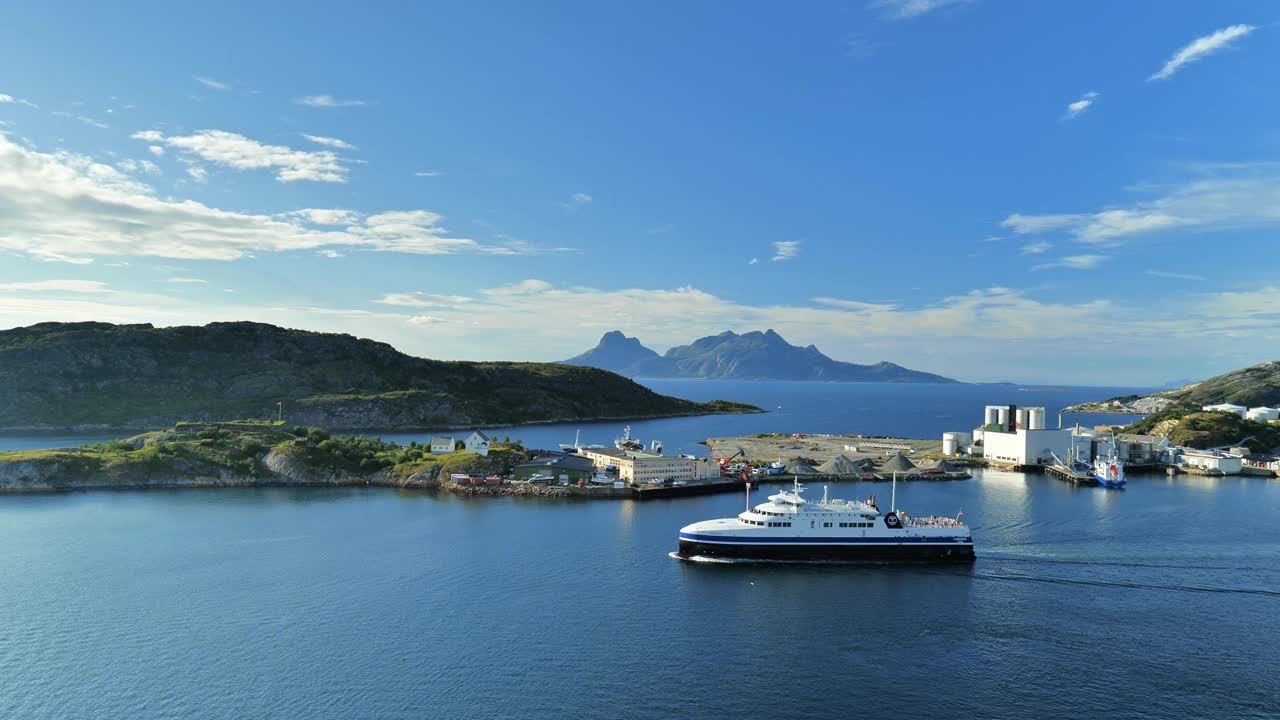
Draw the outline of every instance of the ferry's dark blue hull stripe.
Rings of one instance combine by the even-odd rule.
[[[818,545],[861,544],[891,545],[904,544],[972,544],[971,537],[912,537],[890,538],[836,537],[757,537],[708,535],[680,532],[679,539],[704,543],[751,544],[814,544]]]

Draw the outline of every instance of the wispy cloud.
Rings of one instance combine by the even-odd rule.
[[[39,107],[37,105],[27,100],[19,98],[9,95],[0,93],[0,104],[17,104],[32,108],[34,109]]]
[[[59,292],[83,294],[96,294],[109,291],[107,285],[99,281],[62,279],[23,282],[0,283],[0,291],[7,292]]]
[[[1207,279],[1203,276],[1192,274],[1154,270],[1146,270],[1145,274],[1155,277],[1169,279],[1196,281],[1203,281]]]
[[[1020,254],[1042,254],[1052,249],[1053,244],[1047,241],[1037,241],[1022,246],[1020,250]]]
[[[171,277],[166,279],[166,282],[177,284],[207,284],[207,280],[191,277]]]
[[[1067,107],[1066,119],[1072,119],[1077,117],[1091,107],[1095,100],[1099,94],[1096,92],[1090,91],[1081,96],[1077,101],[1070,103]]]
[[[294,98],[293,102],[299,105],[316,108],[334,108],[363,106],[367,104],[367,101],[356,99],[338,99],[331,95],[315,95],[313,96],[305,96]]]
[[[903,20],[923,16],[946,7],[966,4],[972,0],[876,0],[871,3],[871,7],[880,9],[888,19]]]
[[[1216,31],[1210,34],[1197,38],[1177,51],[1164,65],[1160,70],[1149,77],[1148,81],[1162,80],[1170,77],[1187,65],[1230,46],[1234,41],[1251,33],[1257,27],[1245,24],[1237,24]]]
[[[321,249],[323,250],[318,250],[316,254],[322,257],[333,259],[344,257],[344,254],[336,250],[330,249]]]
[[[423,171],[418,171],[413,174],[417,177],[437,177],[443,175],[443,171],[437,170],[427,170]]]
[[[381,304],[421,308],[434,307],[454,307],[472,302],[473,298],[465,296],[437,294],[418,292],[407,292],[403,293],[387,293],[377,302]]]
[[[296,150],[285,146],[264,144],[236,133],[218,130],[202,130],[188,136],[165,136],[157,130],[135,132],[131,138],[153,143],[161,143],[214,164],[239,170],[269,169],[275,172],[277,180],[281,182],[307,181],[345,183],[349,169],[336,154],[329,150],[315,151]]]
[[[118,162],[116,166],[123,171],[129,173],[160,174],[161,170],[156,164],[148,160],[141,160],[125,159]]]
[[[560,204],[567,209],[575,209],[583,207],[592,203],[594,198],[591,195],[584,192],[576,192],[571,195],[567,201]]]
[[[1001,224],[1019,234],[1036,234],[1060,230],[1067,231],[1082,242],[1104,245],[1115,243],[1126,237],[1159,231],[1192,228],[1206,230],[1220,230],[1247,227],[1266,227],[1280,225],[1280,162],[1204,164],[1193,166],[1194,175],[1176,183],[1139,186],[1142,192],[1161,191],[1162,195],[1153,199],[1116,206],[1090,213],[1028,215],[1017,213],[1009,215]]]
[[[1082,270],[1097,267],[1106,257],[1102,255],[1092,254],[1083,254],[1079,255],[1066,256],[1052,262],[1036,265],[1032,267],[1033,271],[1058,268]]]
[[[51,114],[55,116],[74,119],[86,125],[102,129],[108,129],[110,125],[88,116],[75,114],[65,111],[53,111]]]
[[[759,263],[759,258],[758,258],[752,257],[754,258],[751,258],[748,264],[751,265],[755,265]]]
[[[772,243],[775,253],[771,260],[774,261],[784,261],[794,258],[799,252],[801,241],[776,241]]]
[[[303,133],[302,137],[313,143],[338,149],[351,150],[356,149],[355,146],[341,139],[329,137],[313,135]]]
[[[220,91],[226,91],[231,89],[230,85],[205,76],[195,76],[194,78],[196,82],[207,88]]]
[[[355,211],[344,209],[327,209],[307,208],[288,212],[282,215],[287,218],[295,218],[305,222],[317,225],[334,226],[352,225],[360,221],[361,215]]]

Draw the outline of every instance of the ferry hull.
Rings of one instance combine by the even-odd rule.
[[[682,538],[679,542],[679,556],[685,558],[697,556],[730,559],[805,562],[817,561],[863,563],[921,562],[943,563],[970,563],[975,559],[972,543],[882,543],[830,544],[806,543],[787,544],[699,542]]]

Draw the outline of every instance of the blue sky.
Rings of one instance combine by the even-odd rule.
[[[212,9],[137,2],[127,13],[95,3],[21,3],[7,10],[0,43],[0,326],[85,319],[176,324],[245,319],[373,337],[415,354],[444,358],[561,359],[587,348],[606,330],[620,329],[659,350],[711,332],[774,328],[789,339],[856,363],[886,360],[966,379],[1145,385],[1215,373],[1280,355],[1280,150],[1277,11],[1269,3],[1047,3],[911,0],[863,3],[432,3],[372,10],[351,3],[223,3]]]

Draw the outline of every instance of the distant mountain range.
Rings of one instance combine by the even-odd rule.
[[[690,344],[671,348],[663,356],[642,345],[638,339],[626,337],[619,330],[606,333],[595,348],[562,362],[566,364],[595,367],[631,377],[716,378],[823,381],[836,382],[954,383],[958,381],[935,374],[912,370],[889,362],[864,365],[833,360],[813,346],[801,347],[789,344],[773,329],[739,334],[731,332],[701,338]]]

